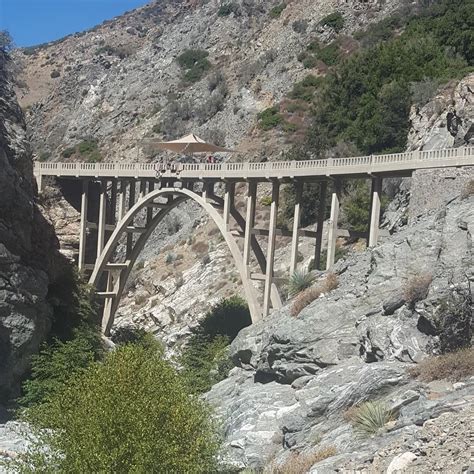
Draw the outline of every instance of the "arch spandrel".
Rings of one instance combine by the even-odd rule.
[[[191,199],[201,206],[212,219],[224,238],[232,255],[241,279],[253,322],[261,318],[261,309],[258,302],[256,290],[251,281],[243,264],[242,255],[235,239],[231,234],[224,222],[223,218],[214,207],[202,197],[189,189],[181,188],[165,188],[158,190],[152,191],[137,202],[125,215],[117,225],[96,262],[94,269],[89,281],[92,286],[97,287],[103,274],[107,271],[107,265],[110,265],[115,249],[121,238],[127,233],[127,229],[137,214],[160,197],[172,197],[172,201],[163,209],[146,225],[146,229],[137,240],[131,252],[126,258],[125,267],[120,270],[117,277],[107,289],[107,293],[113,293],[115,296],[106,296],[102,325],[105,335],[109,334],[126,282],[139,255],[154,230],[171,210],[186,200]]]

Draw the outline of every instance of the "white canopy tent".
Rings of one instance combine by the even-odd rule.
[[[192,133],[188,135],[176,140],[165,142],[161,142],[154,144],[158,149],[186,154],[203,153],[234,152],[234,150],[229,149],[208,143]]]

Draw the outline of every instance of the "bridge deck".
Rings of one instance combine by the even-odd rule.
[[[178,173],[167,169],[160,177],[174,177],[178,175],[180,179],[291,179],[299,177],[321,177],[330,176],[410,173],[417,169],[441,168],[474,165],[474,147],[447,149],[355,157],[318,160],[262,162],[228,163],[211,164],[203,163],[190,164],[176,163]],[[108,162],[104,163],[66,162],[36,162],[34,170],[36,176],[115,178],[157,178],[157,164]]]

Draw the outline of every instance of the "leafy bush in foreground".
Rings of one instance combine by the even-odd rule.
[[[185,384],[170,364],[163,359],[161,351],[140,345],[126,345],[107,355],[103,363],[94,363],[81,374],[75,377],[60,391],[38,409],[27,410],[26,419],[34,429],[32,445],[25,457],[14,461],[12,468],[26,471],[75,473],[96,472],[213,472],[215,467],[215,457],[218,447],[214,429],[208,409],[200,400],[188,394]]]

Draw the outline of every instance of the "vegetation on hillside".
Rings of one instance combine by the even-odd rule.
[[[158,345],[129,344],[109,353],[102,362],[96,362],[73,377],[39,407],[34,407],[26,411],[25,418],[33,429],[32,443],[25,456],[13,461],[11,468],[31,472],[66,472],[70,473],[93,472],[214,472],[218,444],[213,423],[207,406],[197,398],[188,394],[186,385],[169,362],[165,361]]]
[[[194,331],[179,361],[180,365],[183,367],[182,374],[189,382],[190,390],[194,393],[203,393],[209,390],[212,385],[224,379],[232,365],[227,353],[227,347],[235,338],[241,329],[251,324],[250,312],[246,303],[240,298],[235,296],[224,300],[212,308]]]
[[[337,148],[350,149],[351,155],[385,153],[403,151],[406,145],[409,126],[409,112],[412,104],[423,104],[436,92],[439,86],[464,75],[474,67],[474,10],[463,0],[436,0],[426,4],[413,13],[413,9],[397,13],[357,33],[358,48],[351,54],[343,56],[338,40],[325,46],[314,39],[299,57],[306,67],[316,67],[319,60],[331,67],[326,72],[322,70],[320,76],[310,75],[294,85],[289,97],[302,103],[311,116],[311,124],[308,129],[304,143],[297,143],[287,158],[296,160],[337,156]],[[352,229],[360,231],[367,230],[368,216],[367,199],[359,192],[352,192],[354,199],[350,204],[346,198],[345,207],[349,206],[347,218]],[[314,191],[304,201],[303,220],[306,224],[314,222],[318,196]],[[341,20],[334,14],[328,21],[337,25]],[[287,191],[289,200],[295,193],[290,186]],[[345,188],[353,189],[352,185],[345,184]],[[265,131],[273,127],[262,127]]]
[[[329,72],[311,98],[313,103],[313,125],[309,131],[307,146],[315,154],[323,157],[326,150],[340,142],[353,142],[362,154],[400,151],[405,147],[409,123],[408,116],[412,100],[411,85],[428,79],[436,79],[441,83],[460,77],[474,66],[474,10],[463,0],[440,0],[421,10],[417,15],[403,17],[399,14],[370,27],[364,32],[359,32],[360,49]],[[314,48],[322,48],[313,42]]]
[[[193,83],[199,81],[211,67],[211,64],[207,58],[210,54],[206,51],[197,49],[188,49],[178,56],[177,60],[179,65],[183,71],[182,77],[185,82]]]
[[[96,324],[97,309],[93,301],[91,289],[71,270],[59,280],[50,285],[48,299],[53,308],[53,321],[49,340],[44,343],[39,353],[32,358],[30,375],[23,385],[23,393],[19,401],[20,407],[29,407],[41,404],[52,396],[68,382],[71,377],[87,368],[93,362],[101,359],[103,355],[103,350],[98,326]]]

